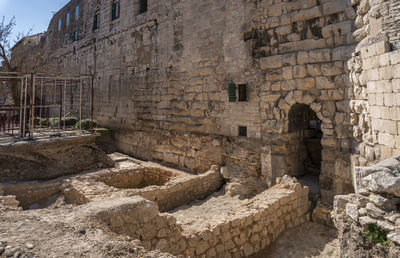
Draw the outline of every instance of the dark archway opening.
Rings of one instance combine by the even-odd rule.
[[[293,164],[296,168],[294,175],[303,185],[309,186],[311,199],[315,201],[319,198],[320,194],[319,177],[321,171],[322,151],[322,147],[321,143],[322,135],[321,125],[322,121],[318,119],[317,115],[308,105],[302,104],[294,104],[289,111],[289,133],[291,133],[296,152],[291,154],[296,158],[293,159],[296,164]]]

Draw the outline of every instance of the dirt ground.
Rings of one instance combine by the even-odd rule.
[[[286,231],[281,234],[276,241],[272,243],[269,247],[263,250],[259,253],[250,257],[251,258],[329,258],[340,258],[339,242],[336,229],[331,228],[315,223],[309,222]]]
[[[213,194],[204,200],[194,202],[189,205],[185,205],[178,208],[174,210],[167,212],[176,218],[178,223],[182,225],[182,227],[189,231],[192,230],[195,232],[203,228],[210,228],[221,223],[229,214],[234,214],[237,208],[241,208],[241,200],[237,197],[232,197],[225,193],[224,190],[218,192]]]
[[[12,256],[17,257],[50,257],[174,257],[171,255],[166,255],[155,252],[147,252],[140,246],[138,242],[131,239],[129,237],[117,235],[111,232],[104,226],[95,221],[88,220],[80,211],[80,207],[65,206],[54,209],[41,209],[25,211],[6,211],[0,207],[0,257]]]

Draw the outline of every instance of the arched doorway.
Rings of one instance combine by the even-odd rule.
[[[320,191],[319,182],[319,176],[321,171],[322,149],[321,141],[322,137],[321,124],[321,120],[318,119],[317,115],[308,105],[295,103],[289,111],[289,132],[292,136],[295,153],[292,153],[292,161],[296,164],[292,164],[295,169],[293,174],[302,184],[310,187],[310,195],[312,199],[319,198]]]

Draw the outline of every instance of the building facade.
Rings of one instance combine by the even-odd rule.
[[[278,0],[200,0],[155,1],[151,0],[72,0],[54,16],[49,25],[45,49],[49,57],[45,70],[63,74],[93,74],[95,79],[95,117],[101,124],[113,130],[119,150],[143,159],[164,161],[173,165],[198,171],[206,171],[212,164],[224,165],[271,186],[276,178],[287,174],[300,177],[306,175],[318,176],[323,201],[330,204],[335,194],[353,192],[353,166],[370,164],[400,152],[399,82],[394,69],[399,69],[398,46],[399,4],[394,0],[371,1],[365,0],[298,0],[294,1]]]

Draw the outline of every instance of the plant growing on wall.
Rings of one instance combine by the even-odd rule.
[[[386,231],[385,231],[375,223],[373,224],[369,224],[364,232],[367,236],[372,242],[381,244],[388,247],[389,243],[387,239],[387,235]]]

